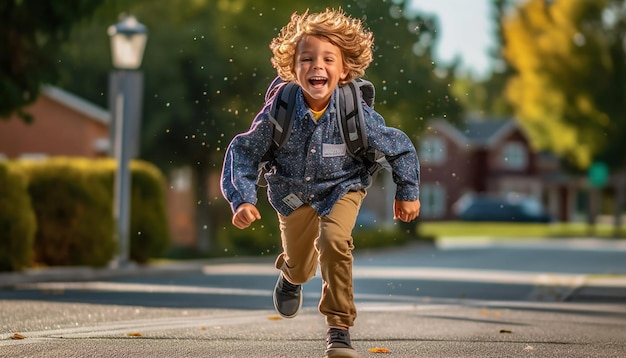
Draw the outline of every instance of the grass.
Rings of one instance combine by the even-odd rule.
[[[546,224],[524,223],[501,223],[479,222],[422,222],[420,225],[420,234],[426,236],[431,236],[439,238],[444,237],[483,237],[505,239],[534,238],[560,238],[571,237],[626,238],[626,227],[622,227],[617,237],[613,225],[599,224],[592,229],[586,223],[560,223]]]

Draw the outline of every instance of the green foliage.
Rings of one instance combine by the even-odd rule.
[[[103,266],[109,263],[117,252],[117,244],[113,214],[113,188],[115,163],[112,159],[93,160],[77,158],[54,158],[41,162],[23,162],[19,164],[29,176],[28,190],[32,200],[38,229],[35,235],[35,263],[47,265],[72,265]],[[169,231],[167,221],[165,202],[165,183],[161,173],[154,165],[141,161],[133,161],[131,165],[132,185],[130,237],[130,259],[142,264],[150,258],[157,257],[163,254],[169,246]]]
[[[36,228],[35,214],[32,208],[27,189],[27,183],[25,175],[20,171],[18,167],[7,162],[0,161],[0,271],[13,271],[20,270],[28,266],[31,262],[33,254],[33,246]]]
[[[142,161],[136,161],[131,164],[132,178],[132,192],[130,254],[131,260],[144,264],[148,259],[162,256],[169,247],[169,231],[165,201],[165,181],[160,171],[152,164]]]
[[[80,161],[70,159],[58,158],[43,162],[22,163],[22,167],[27,171],[29,178],[29,190],[37,220],[38,228],[35,238],[35,259],[37,263],[49,265],[76,265],[105,266],[112,258],[116,251],[116,243],[113,239],[112,196],[101,173],[91,168],[93,163],[86,160]]]
[[[130,236],[130,243],[129,256],[131,260],[140,263],[146,263],[149,259],[161,256],[168,250],[170,241],[165,194],[165,180],[159,169],[152,164],[144,161],[136,160],[130,163],[131,179]],[[103,159],[95,162],[102,172],[102,180],[106,183],[108,201],[114,197],[114,178],[116,167],[116,161],[109,159]]]
[[[272,255],[279,253],[282,249],[277,215],[268,202],[264,192],[260,192],[257,207],[261,215],[262,219],[253,223],[250,227],[244,230],[240,230],[229,224],[217,230],[217,234],[216,247],[212,250],[212,254],[216,256],[247,256]],[[227,221],[230,221],[231,214],[230,209],[226,209],[228,214]]]
[[[275,255],[281,251],[281,240],[279,231],[270,229],[261,225],[255,225],[245,230],[239,230],[232,228],[228,228],[218,235],[218,250],[214,251],[213,255],[225,257],[244,256],[252,256]]]
[[[403,13],[404,2],[358,1],[345,0],[339,3],[326,1],[295,5],[290,1],[261,2],[243,1],[233,2],[168,0],[162,2],[134,1],[124,9],[131,12],[150,29],[143,67],[146,81],[142,145],[143,156],[163,169],[188,165],[213,171],[220,169],[223,150],[233,135],[246,129],[262,104],[265,91],[275,72],[269,62],[270,52],[267,46],[294,11],[303,12],[307,7],[316,12],[328,6],[341,6],[352,16],[364,18],[376,37],[375,60],[367,74],[377,87],[377,108],[392,125],[404,128],[415,140],[426,120],[434,116],[456,117],[461,108],[448,91],[452,71],[435,71],[431,53],[437,32],[434,20],[419,15]],[[72,41],[65,46],[60,66],[63,76],[63,87],[103,106],[107,105],[107,72],[110,67],[109,50],[105,35],[106,29],[113,21],[114,6],[103,6],[96,14],[93,20],[72,32]]]
[[[559,0],[548,2],[541,0],[531,0],[523,4],[505,24],[505,57],[518,72],[508,84],[507,95],[521,123],[528,133],[536,148],[550,150],[568,159],[570,163],[582,169],[586,169],[593,160],[602,159],[613,168],[626,168],[626,158],[623,154],[623,144],[626,139],[626,66],[626,56],[624,48],[626,37],[626,2],[622,0],[589,1],[585,0]]]
[[[355,248],[355,250],[397,246],[401,246],[417,239],[417,238],[397,227],[386,228],[382,227],[380,228],[354,230],[353,237]]]
[[[374,61],[366,73],[366,77],[376,86],[376,110],[381,113],[389,125],[402,129],[417,143],[428,121],[433,118],[446,118],[452,122],[459,121],[462,110],[461,104],[450,90],[455,78],[455,63],[449,68],[442,66],[437,66],[433,58],[433,49],[440,31],[437,19],[422,14],[404,12],[407,1],[386,2],[382,1],[344,1],[343,5],[351,15],[362,18],[373,33],[375,38]]]
[[[57,70],[58,54],[61,44],[68,38],[70,30],[75,23],[90,15],[98,7],[102,0],[82,0],[66,1],[44,0],[3,0],[0,4],[0,119],[9,117],[12,113],[16,113],[28,122],[33,118],[23,111],[23,107],[35,101],[40,92],[41,85],[55,83],[57,78]]]

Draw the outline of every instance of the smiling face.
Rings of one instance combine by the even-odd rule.
[[[303,90],[305,100],[311,109],[317,111],[323,110],[328,104],[333,92],[340,80],[345,79],[348,73],[348,69],[344,66],[342,54],[340,49],[325,39],[313,36],[304,36],[299,42],[296,48],[294,70],[296,78]]]

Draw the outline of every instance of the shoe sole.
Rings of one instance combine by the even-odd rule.
[[[327,350],[326,349],[324,357],[327,358],[354,358],[358,357],[356,350],[348,348],[331,348]]]
[[[302,306],[303,300],[302,287],[300,290],[299,304],[298,308],[295,313],[291,315],[287,315],[282,313],[278,308],[278,306],[276,294],[276,288],[273,289],[273,301],[275,309],[280,316],[284,318],[293,318],[297,316],[300,311]],[[275,286],[276,287],[278,284],[283,278],[282,272],[278,278],[277,282]]]

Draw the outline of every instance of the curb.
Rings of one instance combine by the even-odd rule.
[[[11,288],[21,284],[30,283],[70,281],[81,281],[96,280],[125,277],[142,276],[168,275],[186,273],[202,273],[204,267],[212,265],[240,263],[273,262],[274,258],[260,257],[234,257],[232,258],[218,258],[194,260],[176,261],[141,265],[132,262],[124,266],[118,267],[107,267],[97,268],[85,266],[76,266],[54,267],[32,268],[19,272],[0,272],[0,289],[7,288]]]
[[[626,303],[626,277],[621,276],[603,278],[589,277],[585,280],[584,284],[579,287],[568,297],[566,301],[577,302],[603,302]]]
[[[30,269],[20,272],[4,273],[0,273],[0,288],[10,288],[21,284],[30,283],[48,282],[69,281],[83,281],[138,276],[161,275],[201,272],[204,264],[178,264],[174,265],[164,265],[146,266],[132,265],[127,267],[117,268],[66,267],[62,267],[35,269]]]

